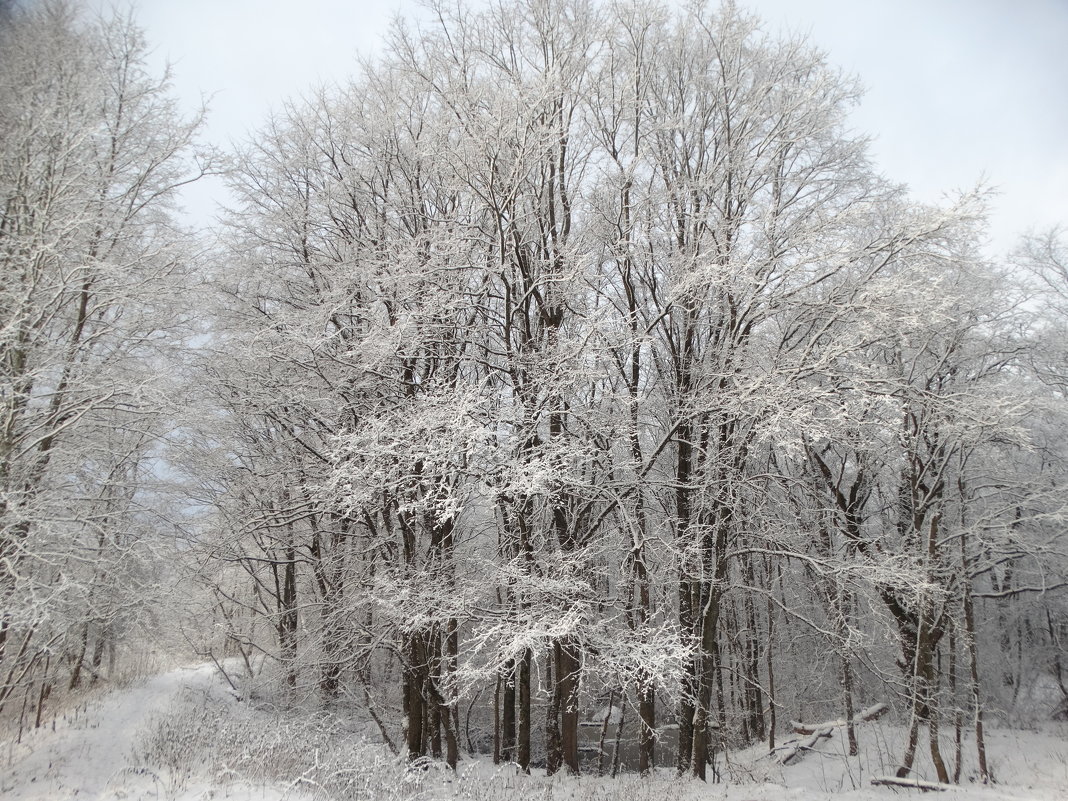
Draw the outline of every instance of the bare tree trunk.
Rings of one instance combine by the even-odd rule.
[[[954,745],[953,775],[952,780],[954,784],[959,784],[962,767],[962,752],[963,714],[958,697],[957,686],[957,647],[956,626],[951,624],[948,643],[949,653],[949,694],[953,705]]]
[[[424,695],[424,673],[426,662],[426,655],[419,634],[409,635],[409,643],[405,650],[406,662],[404,669],[404,682],[407,700],[407,747],[409,760],[413,760],[426,754],[427,742],[425,737],[427,724],[426,717],[426,705]]]
[[[46,658],[44,669],[40,685],[37,706],[35,721],[35,729],[41,727],[44,704],[50,694],[51,686],[48,674],[49,672],[51,656],[49,654]]]
[[[561,752],[563,763],[571,774],[577,775],[580,771],[578,752],[578,724],[579,720],[578,697],[580,664],[576,647],[569,636],[557,644],[557,680],[560,690]]]
[[[655,766],[656,720],[655,705],[655,690],[651,682],[647,681],[638,688],[639,714],[639,774],[648,775]]]
[[[446,736],[446,762],[454,771],[458,765],[459,755],[459,731],[460,725],[458,700],[454,697],[447,700],[443,700],[441,713]],[[450,618],[446,623],[445,654],[443,669],[447,674],[454,674],[456,670],[458,657],[458,625],[455,619]]]
[[[693,737],[691,763],[692,775],[702,780],[706,780],[706,768],[712,748],[711,733],[714,724],[712,712],[713,693],[716,687],[716,676],[719,671],[718,626],[720,600],[718,590],[710,586],[705,589],[706,596],[703,606],[700,666],[698,673],[698,690],[693,721]]]
[[[915,701],[911,706],[908,740],[901,764],[896,772],[896,778],[905,778],[911,770],[915,757],[918,741],[918,737],[920,721],[916,708]]]
[[[602,722],[598,744],[598,752],[597,775],[604,776],[604,759],[605,753],[604,749],[609,725],[614,707],[615,693],[615,689],[611,688],[609,692],[606,714]]]
[[[104,624],[100,626],[90,662],[93,672],[91,684],[95,684],[100,677],[100,675],[104,652],[111,638],[111,629],[109,624]]]
[[[848,756],[857,756],[859,751],[854,720],[855,715],[853,673],[848,654],[842,653],[841,660],[842,682],[845,708],[848,745]]]
[[[531,749],[531,667],[532,653],[530,649],[526,649],[520,660],[519,667],[519,697],[518,720],[518,746],[517,761],[523,771],[529,773],[530,769]]]
[[[676,767],[680,776],[690,770],[693,762],[696,713],[699,706],[701,653],[696,649],[682,680],[678,720],[679,729]],[[678,426],[675,473],[676,538],[681,549],[688,549],[692,545],[688,542],[691,514],[691,488],[689,484],[693,471],[693,427],[684,422]],[[692,648],[701,650],[702,644],[699,639],[698,618],[700,611],[700,601],[696,591],[697,582],[690,576],[697,568],[684,564],[680,567],[679,592],[679,625],[684,636],[693,636]],[[688,387],[688,363],[690,353],[680,356],[679,393],[683,394]],[[685,340],[688,348],[691,344],[692,335],[687,333]]]
[[[297,685],[297,636],[299,629],[297,587],[297,560],[295,546],[290,531],[290,539],[286,551],[286,560],[283,573],[283,591],[281,601],[282,610],[279,625],[280,651],[285,668],[287,685],[293,689]]]
[[[769,567],[768,572],[768,595],[766,607],[767,621],[767,638],[765,647],[766,670],[768,678],[768,708],[769,712],[767,738],[769,752],[774,751],[776,742],[777,708],[773,653],[774,641],[774,620],[775,614],[772,599],[773,586]]]
[[[931,682],[933,686],[930,694],[929,715],[929,721],[928,725],[930,753],[939,781],[945,784],[949,784],[949,775],[940,751],[939,735],[940,729],[939,712],[936,699],[937,695],[937,678],[932,668]]]
[[[79,649],[72,662],[73,666],[69,683],[68,690],[74,690],[80,686],[82,668],[86,653],[88,649],[89,627],[89,623],[85,622],[82,627]]]
[[[949,776],[942,758],[938,741],[938,715],[935,698],[937,691],[934,660],[936,648],[929,618],[929,610],[925,609],[919,615],[919,629],[915,641],[914,664],[911,683],[912,705],[909,739],[902,762],[896,774],[898,778],[905,778],[911,771],[918,742],[918,732],[921,722],[928,724],[930,753],[939,781],[943,783],[949,783]],[[925,607],[930,602],[924,601]]]
[[[500,679],[503,684],[503,705],[501,719],[501,760],[505,762],[515,762],[516,730],[516,721],[515,717],[516,705],[516,666],[514,660],[509,659],[505,664],[501,673]]]
[[[322,651],[319,668],[319,685],[322,696],[328,700],[336,698],[339,692],[342,659],[341,640],[343,625],[341,612],[344,586],[341,580],[342,565],[328,566],[327,558],[340,559],[339,547],[342,537],[337,532],[331,536],[332,554],[322,553],[322,534],[314,514],[309,519],[312,531],[313,572],[320,595]]]
[[[983,708],[981,700],[978,667],[979,660],[975,630],[973,602],[971,594],[970,579],[966,579],[963,596],[965,625],[965,635],[968,645],[971,700],[974,713],[974,726],[980,781],[984,784],[990,783],[991,779],[987,763],[983,719]],[[965,543],[962,536],[962,550]]]
[[[440,639],[437,635],[431,638],[430,651],[433,656],[428,672],[428,681],[435,689],[428,705],[428,728],[430,744],[430,755],[435,759],[441,759],[443,755],[442,742],[442,724],[448,725],[448,708],[440,694],[441,682],[441,667],[439,655]]]
[[[962,588],[962,601],[964,621],[964,638],[967,645],[969,664],[969,683],[972,707],[974,711],[974,728],[980,781],[984,784],[990,783],[991,779],[987,763],[983,719],[983,709],[980,692],[979,671],[979,659],[974,614],[974,600],[972,594],[972,580],[967,552],[967,528],[964,514],[966,494],[964,480],[959,478],[958,483],[961,505],[960,563]]]
[[[617,777],[620,766],[621,750],[621,744],[626,716],[627,699],[624,692],[621,696],[621,705],[620,716],[613,750],[612,767],[611,774],[613,778]]]
[[[853,613],[853,596],[836,581],[835,594],[837,607],[836,624],[838,629],[837,633],[842,640],[841,665],[842,684],[847,725],[848,756],[858,756],[859,749],[854,721],[855,713],[854,686],[854,678],[850,653],[846,645],[846,638]]]
[[[688,664],[682,680],[681,696],[679,704],[678,721],[679,728],[676,761],[677,772],[681,775],[689,771],[693,754],[695,714],[698,691],[698,656],[696,651]],[[680,604],[680,629],[687,634],[693,632],[693,612],[691,596],[691,582],[683,577],[680,581],[679,594]]]
[[[560,684],[558,680],[554,680],[558,673],[556,651],[558,643],[549,646],[546,656],[546,678],[550,691],[550,698],[546,710],[545,734],[546,740],[546,773],[551,776],[559,771],[563,762],[561,738],[559,723],[560,695]]]
[[[502,672],[498,671],[495,678],[494,695],[493,701],[494,705],[494,732],[493,761],[495,765],[501,764],[502,756],[502,734],[501,711],[501,700]]]

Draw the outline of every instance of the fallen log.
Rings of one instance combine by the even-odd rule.
[[[900,778],[892,776],[876,776],[871,779],[870,784],[878,786],[903,787],[913,789],[918,789],[924,792],[939,791],[944,791],[955,789],[954,785],[945,784],[917,779],[911,778]]]
[[[802,735],[809,735],[828,728],[833,729],[848,726],[848,721],[844,719],[837,720],[813,724],[808,724],[796,721],[790,721],[791,729],[796,733]],[[887,703],[879,703],[866,708],[854,716],[853,721],[854,725],[878,719],[890,709]]]

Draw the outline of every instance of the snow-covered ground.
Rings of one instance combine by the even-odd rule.
[[[3,742],[3,765],[0,771],[0,799],[7,801],[63,801],[67,799],[200,799],[217,798],[279,800],[283,794],[274,788],[252,787],[238,782],[216,789],[209,777],[198,777],[184,788],[175,788],[173,778],[140,763],[137,753],[145,734],[151,731],[154,721],[166,713],[180,697],[207,696],[218,680],[214,666],[177,669],[111,692],[90,702],[86,708],[68,712],[39,729],[25,733],[21,744]]]
[[[10,801],[81,799],[133,799],[297,801],[343,796],[371,801],[387,799],[510,801],[514,799],[624,799],[636,801],[719,799],[726,801],[814,801],[818,799],[877,801],[921,796],[920,791],[871,786],[871,777],[892,773],[903,733],[900,727],[879,720],[860,727],[861,757],[847,757],[842,728],[799,759],[783,767],[760,746],[718,761],[723,783],[709,785],[675,778],[669,770],[651,779],[523,776],[510,767],[496,767],[485,760],[465,760],[455,778],[446,770],[411,771],[395,761],[383,747],[365,743],[337,728],[316,738],[314,719],[290,726],[281,717],[238,702],[224,690],[211,666],[177,669],[95,698],[76,714],[72,712],[23,737],[23,743],[3,742],[0,798]],[[1068,727],[1043,732],[993,729],[988,734],[989,761],[998,783],[987,788],[974,783],[974,750],[966,743],[961,786],[946,793],[955,801],[1063,801],[1068,798]],[[932,777],[921,758],[917,766],[920,777]],[[347,750],[331,751],[335,743],[348,737]],[[946,743],[945,756],[952,765],[952,743]],[[322,785],[324,775],[335,783]]]

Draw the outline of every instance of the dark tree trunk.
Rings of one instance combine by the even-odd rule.
[[[83,664],[88,647],[89,629],[89,622],[83,623],[78,652],[72,659],[72,670],[68,690],[74,690],[80,686]]]
[[[493,761],[495,765],[500,764],[502,757],[502,732],[501,709],[501,698],[502,680],[501,671],[497,671],[494,689],[494,736]]]
[[[426,657],[421,634],[410,635],[406,651],[407,663],[404,668],[404,683],[407,701],[407,747],[409,761],[425,755],[427,751],[427,712],[424,692]]]
[[[703,600],[702,635],[700,646],[701,651],[698,675],[698,692],[693,721],[693,739],[691,765],[693,776],[706,781],[706,768],[713,748],[712,737],[712,730],[715,726],[712,711],[713,694],[716,689],[716,679],[718,671],[719,652],[717,639],[720,608],[719,590],[710,586],[706,591],[707,595]]]
[[[516,666],[514,660],[509,659],[505,664],[501,673],[501,680],[503,685],[501,719],[501,760],[505,762],[513,762],[516,758],[515,748],[516,744]]]
[[[284,565],[278,629],[281,657],[286,670],[286,682],[289,687],[295,687],[297,682],[297,667],[296,663],[297,647],[297,636],[299,625],[297,599],[297,576],[296,553],[291,539],[286,551],[286,560]],[[336,692],[336,683],[332,689]]]
[[[743,600],[746,624],[744,639],[744,647],[747,671],[745,679],[745,693],[748,729],[748,737],[750,741],[763,740],[765,736],[765,722],[763,714],[764,703],[762,686],[760,682],[759,661],[760,654],[758,645],[756,612],[752,595],[747,593]],[[756,577],[751,555],[745,559],[745,578],[748,586],[755,587]]]
[[[679,705],[678,720],[679,729],[676,762],[677,772],[681,775],[689,771],[693,752],[694,726],[694,719],[698,689],[697,682],[699,663],[696,653],[688,664],[687,669],[682,679],[682,691]],[[693,629],[693,613],[691,599],[691,582],[683,578],[680,582],[679,594],[680,602],[680,628],[685,633],[691,633]]]
[[[679,731],[676,761],[677,772],[681,775],[690,770],[693,757],[695,716],[699,687],[699,667],[701,663],[699,654],[695,652],[683,677],[678,719]],[[682,548],[688,547],[691,508],[689,483],[692,472],[692,426],[680,425],[678,435],[678,451],[676,459],[676,537]],[[699,603],[695,604],[696,583],[691,577],[693,566],[682,565],[679,585],[679,625],[684,635],[698,637],[697,618]],[[693,648],[701,648],[700,640],[693,642]]]
[[[974,711],[974,726],[980,781],[985,784],[990,783],[990,774],[988,768],[984,734],[983,711],[980,694],[980,685],[978,669],[979,658],[976,640],[973,601],[971,593],[970,579],[967,579],[963,594],[965,625],[965,634],[968,645],[971,704]],[[964,544],[962,537],[962,549]]]
[[[546,677],[548,685],[551,689],[549,703],[546,709],[545,734],[546,742],[546,769],[547,775],[553,775],[559,771],[563,763],[561,736],[559,724],[560,696],[560,683],[553,678],[558,674],[556,651],[558,644],[549,647],[546,660]]]
[[[559,688],[560,718],[560,741],[563,764],[571,774],[577,775],[580,770],[578,751],[578,727],[579,717],[578,700],[580,664],[577,649],[569,637],[556,643],[555,648],[557,659],[557,680]]]
[[[656,719],[655,710],[655,691],[651,683],[646,682],[638,688],[639,708],[639,771],[641,775],[648,775],[655,766]]]
[[[102,625],[98,633],[91,659],[91,665],[93,669],[93,674],[91,684],[95,684],[100,676],[104,653],[111,636],[110,627],[107,625]]]
[[[848,756],[857,756],[859,751],[854,721],[855,713],[853,673],[848,654],[842,654],[841,661],[842,684],[847,725]]]
[[[458,743],[460,724],[458,700],[454,699],[448,700],[442,699],[441,708],[441,713],[446,734],[446,760],[448,765],[455,770],[459,760],[459,750]],[[444,669],[452,675],[456,671],[458,656],[458,622],[454,619],[450,619],[447,623],[446,628]]]
[[[531,668],[532,652],[528,648],[521,658],[519,665],[519,692],[517,761],[522,770],[529,773],[531,754]]]

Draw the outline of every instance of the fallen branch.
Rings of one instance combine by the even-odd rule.
[[[399,755],[399,750],[391,738],[386,727],[378,715],[370,693],[368,685],[365,678],[363,685],[366,707],[372,719],[377,726],[384,741],[394,756]]]
[[[795,733],[806,736],[806,739],[788,741],[772,751],[770,755],[777,758],[780,764],[787,765],[793,760],[800,759],[803,752],[814,750],[820,739],[830,738],[835,730],[847,726],[848,722],[843,719],[815,724],[807,724],[795,721],[790,722],[791,727]],[[889,707],[886,703],[879,703],[865,709],[853,717],[854,725],[874,720],[880,717],[888,711]]]
[[[812,732],[810,737],[803,740],[787,743],[777,749],[778,753],[778,760],[781,764],[786,765],[792,760],[798,757],[802,751],[811,751],[821,738],[831,738],[834,726],[828,726],[818,731]]]
[[[902,787],[914,789],[918,789],[924,792],[937,791],[944,791],[955,789],[953,785],[951,785],[911,778],[901,778],[890,776],[876,776],[871,779],[871,784],[878,786]]]

